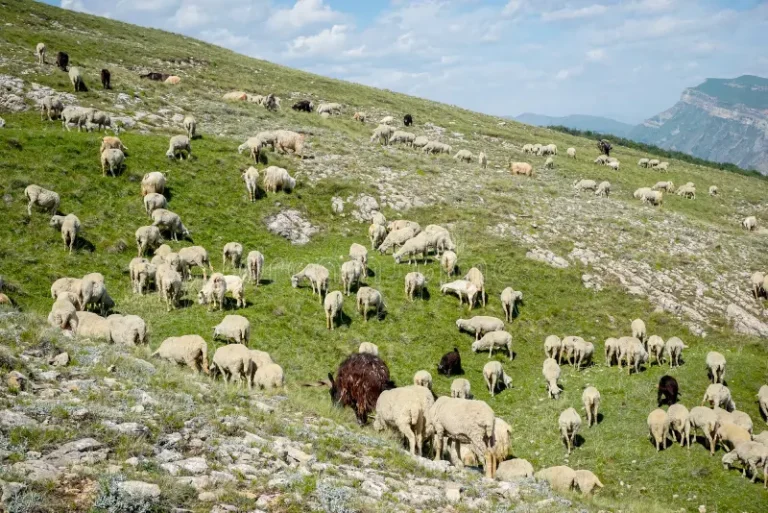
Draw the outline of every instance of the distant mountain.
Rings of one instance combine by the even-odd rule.
[[[746,169],[756,169],[764,174],[768,174],[768,79],[747,75],[732,79],[707,79],[702,85],[684,90],[679,102],[669,109],[647,120],[629,133],[628,138],[641,142],[683,152],[712,161],[732,163]]]
[[[592,131],[607,134],[611,134],[623,137],[627,136],[634,126],[611,119],[602,117],[585,115],[572,115],[561,117],[554,117],[530,113],[525,113],[513,118],[517,121],[536,126],[563,126],[574,129],[585,131]]]

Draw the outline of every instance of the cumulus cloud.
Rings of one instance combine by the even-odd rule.
[[[580,8],[572,8],[568,7],[553,11],[545,12],[541,15],[544,21],[551,21],[570,20],[601,15],[605,13],[608,9],[605,5],[599,4],[595,4]]]
[[[503,9],[501,13],[505,16],[513,16],[520,13],[524,8],[526,6],[527,0],[509,0]]]
[[[566,68],[559,70],[555,77],[557,81],[562,81],[570,79],[578,76],[582,74],[584,70],[583,66],[579,65],[571,68]]]
[[[333,25],[331,28],[323,30],[317,34],[310,36],[299,36],[292,41],[289,46],[289,55],[298,56],[305,56],[322,55],[331,56],[341,50],[347,40],[349,27],[346,25]]]
[[[586,57],[588,61],[593,62],[600,62],[606,60],[607,54],[605,50],[601,48],[595,48],[597,49],[592,49],[586,52]]]
[[[176,26],[181,29],[189,29],[198,27],[206,22],[207,18],[202,10],[196,4],[184,4],[176,12],[173,19]]]
[[[268,25],[275,30],[283,30],[288,29],[297,30],[309,25],[330,23],[338,20],[342,15],[338,12],[334,11],[327,5],[325,5],[323,0],[298,0],[291,9],[281,9],[274,12],[268,19]]]

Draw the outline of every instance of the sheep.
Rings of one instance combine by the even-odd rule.
[[[284,192],[290,192],[295,188],[296,182],[295,178],[291,177],[286,169],[275,166],[270,166],[264,170],[264,179],[263,183],[265,191],[274,193],[281,189]]]
[[[709,188],[709,192],[710,196],[718,196],[719,194],[719,190],[717,186],[715,185],[711,185]]]
[[[450,451],[454,464],[461,469],[463,464],[456,454],[460,452],[462,443],[468,444],[479,460],[484,459],[486,477],[494,478],[496,466],[495,456],[493,452],[495,415],[492,409],[484,402],[457,398],[439,397],[428,411],[428,420],[434,429],[434,438],[435,460],[439,460],[442,454],[443,444],[443,437],[448,437],[450,448],[454,443],[456,448]]]
[[[107,308],[111,307],[112,301],[107,292],[104,281],[104,276],[99,273],[92,273],[84,275],[81,282],[81,305],[83,309],[87,309],[88,305],[93,304],[99,307],[103,316]]]
[[[379,246],[383,243],[387,236],[386,228],[384,226],[377,224],[371,224],[368,231],[369,235],[369,239],[371,243],[371,248],[374,249]]]
[[[666,448],[666,440],[669,432],[670,422],[667,414],[668,413],[661,409],[656,409],[650,413],[647,419],[647,423],[652,441],[654,441],[657,451],[660,451],[662,447]]]
[[[338,318],[338,322],[341,323],[343,312],[343,296],[341,292],[337,291],[332,291],[326,295],[323,303],[326,320],[326,326],[328,330],[335,330],[334,320]]]
[[[483,377],[491,395],[493,398],[501,383],[507,388],[511,387],[512,381],[511,377],[505,373],[501,364],[497,361],[488,361],[483,368]]]
[[[624,359],[627,363],[628,373],[630,375],[633,367],[637,374],[640,368],[640,365],[649,361],[649,355],[638,338],[632,337],[623,337],[619,339],[619,354],[618,361],[620,370]]]
[[[759,390],[757,396],[760,410],[762,414],[766,419],[768,423],[768,385],[762,385]]]
[[[713,351],[707,352],[706,362],[708,369],[708,373],[712,383],[724,383],[724,378],[726,362],[725,358],[721,353]]]
[[[524,145],[523,144],[521,151],[525,154],[529,154],[533,153],[533,145],[529,143]]]
[[[655,169],[663,171],[668,171],[669,166],[669,162],[660,162],[656,167],[655,165]]]
[[[41,42],[38,42],[35,49],[35,54],[38,58],[38,64],[40,65],[44,65],[45,63],[45,59],[46,47],[45,43]]]
[[[167,77],[164,81],[164,83],[173,85],[177,85],[181,82],[181,78],[178,76],[172,75]]]
[[[358,349],[358,353],[367,353],[376,356],[380,353],[377,345],[370,342],[364,342],[359,345]]]
[[[394,122],[394,117],[389,115],[384,117],[379,121],[379,124],[386,125],[390,124]]]
[[[614,161],[612,162],[608,162],[607,161],[606,166],[616,171],[619,171],[620,167],[620,163],[618,161]]]
[[[241,267],[241,262],[243,251],[243,245],[237,242],[229,242],[223,247],[222,254],[222,269],[229,260],[233,268],[238,269]]]
[[[457,152],[454,156],[454,160],[467,162],[467,163],[471,162],[474,158],[473,154],[468,150],[462,149]]]
[[[302,111],[311,113],[314,108],[314,103],[309,100],[300,100],[292,105],[292,109],[296,111]]]
[[[545,355],[549,358],[555,359],[559,357],[559,355],[562,345],[561,339],[555,335],[550,335],[546,337],[544,344],[544,349]]]
[[[761,443],[767,447],[768,447],[768,431],[762,431],[760,434],[753,436],[753,440],[757,442]]]
[[[618,356],[620,351],[619,339],[611,337],[605,340],[604,348],[605,360],[605,364],[610,367],[613,363],[613,362],[618,360]]]
[[[568,408],[561,413],[559,417],[558,423],[562,437],[567,445],[568,454],[570,455],[575,441],[575,436],[581,425],[581,418],[577,411],[573,408]]]
[[[46,115],[49,122],[55,119],[60,118],[64,108],[63,104],[59,98],[54,96],[45,96],[40,102],[41,121],[43,121]]]
[[[76,124],[79,133],[84,126],[88,131],[88,124],[93,117],[95,109],[76,106],[66,106],[62,111],[60,117],[62,121],[62,126],[69,132],[70,130],[69,123]]]
[[[32,207],[36,206],[55,215],[58,210],[60,202],[60,196],[56,192],[48,190],[37,185],[31,184],[25,188],[24,195],[28,201],[27,210],[29,216],[31,217],[32,213]]]
[[[110,115],[106,112],[97,110],[92,114],[90,121],[91,126],[96,126],[99,131],[103,128],[111,127],[111,119]]]
[[[359,288],[361,276],[363,275],[364,269],[361,263],[355,260],[351,260],[342,264],[340,276],[343,289],[347,296],[349,296],[353,285],[357,286]]]
[[[188,115],[183,118],[182,124],[184,128],[187,132],[187,136],[190,140],[195,138],[196,132],[196,124],[197,126],[196,120],[193,116]]]
[[[159,293],[166,302],[166,308],[167,312],[175,308],[182,294],[182,275],[166,264],[162,264],[158,266],[156,273],[156,285]]]
[[[215,352],[211,363],[210,374],[213,379],[219,374],[222,374],[226,383],[229,383],[231,378],[236,378],[238,382],[245,382],[249,389],[253,387],[255,367],[252,361],[250,352],[244,344],[234,344],[220,347]]]
[[[457,378],[452,381],[450,389],[451,396],[452,398],[471,399],[474,397],[471,393],[471,385],[469,381],[463,378]]]
[[[204,285],[202,289],[198,293],[198,304],[209,304],[209,309],[215,309],[218,303],[219,310],[223,309],[224,298],[227,291],[227,284],[224,275],[220,273],[213,273],[208,281]]]
[[[649,159],[647,158],[641,158],[638,162],[637,166],[638,165],[640,167],[647,168],[649,163]]]
[[[331,387],[330,393],[333,405],[343,406],[352,406],[355,410],[357,420],[360,425],[364,425],[367,421],[368,416],[374,409],[379,396],[384,391],[394,388],[394,384],[390,379],[389,370],[385,362],[378,357],[367,353],[355,353],[348,356],[340,365],[337,371],[335,380],[330,372],[328,376]]]
[[[261,276],[264,265],[264,255],[258,251],[250,251],[247,257],[247,266],[250,280],[254,283],[257,288],[261,280]]]
[[[583,179],[579,181],[574,181],[573,186],[575,190],[581,191],[585,191],[589,190],[594,191],[597,189],[597,181]]]
[[[592,357],[594,353],[594,345],[590,342],[585,341],[579,337],[574,342],[574,357],[573,364],[577,369],[581,369],[582,364],[585,363],[589,364],[592,360]]]
[[[391,135],[389,139],[389,144],[399,143],[403,143],[407,146],[412,146],[416,138],[415,134],[410,133],[405,131],[395,130]]]
[[[610,182],[606,181],[599,182],[600,183],[595,191],[595,195],[599,197],[604,197],[609,195],[611,190],[611,186]]]
[[[719,427],[719,421],[715,412],[711,409],[700,406],[696,406],[689,411],[689,421],[693,430],[700,429],[708,441],[711,456],[714,455],[717,436],[717,431]]]
[[[376,311],[377,318],[380,318],[382,313],[384,310],[384,304],[382,296],[378,290],[365,286],[359,288],[356,295],[356,307],[363,317],[365,323],[368,318],[367,312],[372,308]]]
[[[497,318],[489,316],[475,316],[468,320],[463,319],[459,319],[456,321],[456,325],[459,331],[464,331],[475,335],[475,340],[478,341],[482,335],[496,331],[503,331],[505,327],[504,322]]]
[[[257,169],[251,166],[246,170],[241,172],[241,177],[245,184],[249,197],[249,202],[255,202],[258,195],[258,183],[259,173]]]
[[[68,74],[71,83],[73,87],[75,93],[80,92],[87,92],[88,90],[83,80],[82,73],[78,67],[73,67],[69,69]]]
[[[274,363],[271,357],[268,352],[257,350],[250,350],[251,360],[255,365],[257,370],[270,364]]]
[[[150,282],[155,280],[157,270],[157,266],[152,264],[142,257],[136,257],[131,262],[129,268],[133,292],[143,295],[145,291],[148,291]]]
[[[182,268],[182,274],[185,279],[189,279],[192,266],[193,267],[200,267],[203,273],[203,280],[206,281],[207,279],[206,267],[212,271],[213,271],[207,252],[202,246],[193,246],[191,247],[180,249],[178,253]]]
[[[542,373],[545,379],[548,396],[553,399],[558,399],[559,395],[562,390],[558,385],[557,382],[560,376],[561,371],[558,362],[553,357],[548,357],[543,364]]]
[[[103,89],[107,90],[112,88],[111,87],[111,74],[109,70],[107,69],[101,69],[100,73],[100,77]]]
[[[505,331],[493,331],[484,335],[481,339],[474,342],[471,347],[473,352],[487,351],[490,359],[494,349],[506,349],[510,361],[513,357],[512,346],[512,335]]]
[[[689,347],[683,343],[682,340],[677,337],[672,337],[666,341],[665,346],[665,353],[669,362],[671,368],[674,366],[680,366],[680,358],[682,355],[682,350]]]
[[[529,163],[521,162],[511,162],[509,166],[510,172],[513,175],[523,175],[531,177],[534,173],[533,168]]]
[[[747,229],[745,230],[751,231],[755,230],[757,226],[757,220],[755,216],[750,216],[742,220],[741,224],[742,228]]]
[[[602,165],[606,165],[608,161],[608,157],[604,155],[600,155],[593,161],[595,164]]]
[[[639,199],[642,200],[646,193],[651,191],[652,190],[648,187],[643,187],[634,191],[633,196],[635,199]]]
[[[431,374],[425,370],[420,370],[415,373],[414,378],[414,385],[429,388],[427,389],[432,390],[433,382]]]
[[[511,426],[500,418],[496,417],[494,424],[493,446],[491,450],[493,454],[497,472],[501,470],[501,466],[509,453],[510,445]],[[458,455],[464,465],[475,466],[479,464],[478,459],[472,451],[461,450]],[[529,462],[521,460],[527,464],[527,468],[524,464],[517,471],[528,475],[529,477],[533,475],[533,469]],[[505,478],[496,474],[496,478],[500,480]],[[518,459],[512,461],[522,461]],[[507,469],[507,474],[511,469]]]
[[[166,157],[173,159],[178,157],[180,159],[189,159],[192,154],[190,139],[187,135],[173,135],[169,141],[169,148],[166,153]]]
[[[70,330],[72,334],[77,334],[78,322],[77,311],[74,305],[65,297],[57,298],[53,305],[47,319],[50,326],[64,330]]]
[[[477,288],[469,282],[465,280],[457,280],[452,282],[446,283],[441,286],[441,293],[445,294],[449,292],[457,295],[460,300],[460,305],[463,304],[464,297],[467,297],[468,309],[471,310],[475,302],[475,298],[478,292]]]
[[[373,211],[371,214],[371,223],[375,225],[379,225],[385,228],[386,231],[387,222],[385,217],[381,212],[377,211]]]
[[[142,196],[146,196],[147,194],[154,193],[163,194],[166,187],[166,175],[160,172],[150,172],[143,176],[141,184],[141,192]]]
[[[752,291],[755,299],[759,299],[761,295],[766,293],[765,289],[763,288],[763,284],[765,280],[765,273],[758,271],[751,275],[751,279]]]
[[[390,232],[396,231],[409,228],[413,230],[414,235],[421,233],[421,229],[420,225],[416,222],[408,220],[400,219],[387,223],[387,231]]]
[[[484,277],[481,271],[475,267],[472,267],[468,272],[464,279],[468,281],[477,288],[479,293],[483,308],[486,306],[486,296],[484,282]]]
[[[379,125],[374,130],[370,139],[371,143],[378,141],[381,145],[385,146],[389,145],[391,138],[395,132],[394,128],[387,125]]]
[[[342,107],[342,105],[338,103],[322,103],[318,105],[316,113],[320,114],[327,113],[330,115],[336,114],[340,114]]]
[[[254,385],[261,389],[268,388],[280,388],[284,386],[285,382],[285,377],[283,369],[278,364],[271,363],[257,368],[254,374],[253,379]]]
[[[62,71],[67,72],[68,70],[69,57],[66,52],[58,51],[56,57],[56,66]]]
[[[576,485],[576,472],[567,466],[555,466],[540,470],[534,474],[535,479],[540,480],[547,481],[553,490],[560,492],[569,492]]]
[[[411,272],[406,275],[404,280],[405,286],[404,288],[406,297],[412,302],[415,294],[418,293],[420,297],[423,297],[423,293],[427,282],[426,277],[422,273],[416,272]]]
[[[636,319],[631,322],[631,327],[632,337],[639,339],[643,344],[646,340],[647,334],[646,326],[643,320],[639,319]]]
[[[681,404],[674,404],[669,407],[667,414],[669,421],[669,431],[674,441],[677,441],[677,436],[679,433],[681,447],[687,443],[690,449],[690,437],[691,423],[689,418],[690,414],[687,408]]]
[[[127,315],[113,314],[106,318],[109,323],[110,333],[110,337],[113,343],[125,346],[134,346],[148,343],[148,334],[145,321],[141,317],[134,315]]]
[[[425,136],[417,136],[414,140],[412,144],[413,148],[422,148],[422,149],[429,143],[429,139]]]
[[[675,188],[674,187],[674,183],[671,181],[658,181],[652,188],[652,190],[662,190],[669,193],[674,192]]]
[[[310,283],[313,295],[317,293],[322,303],[323,297],[326,292],[327,292],[330,273],[325,267],[317,264],[308,264],[303,270],[296,274],[291,276],[291,283],[293,288],[297,288],[302,280],[306,278]]]
[[[443,272],[444,272],[450,276],[454,274],[458,258],[454,251],[448,250],[441,255],[440,262],[440,266]],[[474,303],[474,301],[471,302]]]
[[[393,253],[393,257],[396,263],[400,263],[406,255],[408,258],[408,264],[417,263],[420,256],[422,260],[425,260],[429,251],[433,246],[430,234],[422,232],[416,236],[405,241],[399,249]]]
[[[81,221],[73,214],[67,214],[66,216],[58,215],[53,215],[49,223],[52,228],[60,230],[62,237],[62,239],[71,254],[81,228]]]
[[[717,431],[717,436],[721,447],[732,450],[742,443],[751,441],[751,436],[749,432],[743,428],[737,425],[730,423],[721,421]]]
[[[732,399],[730,390],[725,386],[719,383],[715,383],[708,386],[701,403],[702,406],[707,403],[712,406],[718,406],[730,412],[736,408],[736,405]]]
[[[422,452],[423,442],[428,433],[427,413],[434,404],[434,399],[431,392],[423,387],[413,385],[384,391],[379,396],[376,403],[376,418],[373,424],[374,430],[381,431],[387,427],[396,428],[408,441],[411,454],[420,456]]]
[[[275,148],[278,152],[284,154],[291,150],[296,155],[303,159],[303,151],[305,135],[296,132],[284,130],[280,130],[276,132]]]
[[[554,160],[552,157],[548,157],[545,162],[544,167],[547,169],[553,169],[554,167]]]
[[[482,169],[487,169],[488,165],[488,161],[487,156],[484,152],[481,151],[478,156],[478,164],[481,168]]]
[[[601,398],[599,391],[593,386],[589,386],[584,391],[582,395],[582,401],[586,410],[588,426],[590,429],[593,424],[597,424],[598,420],[598,411]]]
[[[502,308],[505,314],[505,319],[508,324],[512,322],[514,313],[517,309],[517,304],[523,300],[523,295],[521,291],[516,291],[511,287],[506,287],[501,293],[500,297]]]
[[[581,337],[573,336],[567,336],[562,339],[559,362],[562,363],[564,360],[570,363],[573,363],[573,358],[575,346],[575,341]]]
[[[720,424],[724,424],[728,423],[736,425],[747,431],[751,435],[753,431],[753,423],[751,418],[747,413],[736,410],[729,412],[716,406],[714,410],[718,417]]]
[[[362,265],[364,270],[364,274],[367,274],[367,269],[368,253],[367,249],[363,246],[354,242],[350,247],[349,254],[350,259],[360,262]]]
[[[647,191],[643,194],[642,201],[644,203],[648,203],[652,205],[657,206],[663,204],[663,193],[660,191]]]
[[[155,193],[150,193],[144,196],[143,202],[147,215],[151,217],[152,212],[159,209],[165,209],[167,206],[167,201],[165,197],[161,194]]]
[[[649,354],[649,364],[651,356],[656,358],[657,365],[661,365],[663,358],[663,353],[665,344],[662,338],[656,335],[653,335],[648,338],[646,342],[647,350]]]
[[[685,198],[691,199],[695,200],[695,187],[689,184],[685,184],[687,185],[682,186],[678,189],[676,194]]]
[[[725,468],[729,468],[738,459],[743,465],[742,475],[746,477],[747,467],[751,475],[751,482],[755,481],[757,477],[757,469],[762,467],[764,478],[764,487],[768,489],[768,448],[758,442],[748,441],[737,446],[733,451],[723,456],[722,461]]]
[[[381,254],[385,254],[390,248],[400,247],[410,239],[416,236],[417,232],[413,227],[407,227],[402,229],[393,230],[387,235],[385,239],[377,249]]]
[[[189,232],[182,222],[180,217],[175,213],[165,209],[157,209],[152,212],[151,216],[153,220],[153,226],[166,230],[170,233],[173,240],[178,241],[179,234],[184,238],[189,237]]]
[[[220,323],[213,328],[213,340],[222,339],[228,342],[232,341],[237,344],[248,345],[250,338],[250,322],[245,317],[238,315],[226,315]]]
[[[450,154],[452,151],[452,146],[436,141],[428,141],[426,145],[422,149],[423,153],[434,154],[441,153]]]
[[[407,113],[407,114],[404,115],[403,122],[404,126],[412,126],[413,124],[413,119],[412,115]]]
[[[461,357],[458,348],[454,347],[452,351],[443,355],[437,367],[438,373],[447,376],[463,374],[463,370],[461,364]]]
[[[657,159],[651,159],[647,161],[647,166],[644,167],[650,168],[654,168],[661,162]]]
[[[113,176],[115,176],[115,172],[120,172],[123,167],[125,157],[122,151],[118,149],[106,149],[101,154],[100,160],[102,168],[103,176],[107,176],[107,169],[109,169],[109,173]]]
[[[156,351],[152,353],[151,357],[158,357],[179,364],[185,364],[194,371],[209,374],[207,354],[207,345],[204,339],[198,335],[185,335],[177,337],[170,337],[164,340]]]

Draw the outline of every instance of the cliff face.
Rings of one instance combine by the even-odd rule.
[[[759,77],[743,76],[736,79],[709,79],[699,86],[684,91],[679,102],[670,109],[647,120],[632,131],[628,138],[669,149],[680,151],[713,161],[733,163],[747,169],[756,169],[764,174],[768,174],[768,80]]]

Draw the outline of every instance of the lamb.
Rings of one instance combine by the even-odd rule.
[[[495,417],[493,410],[485,402],[463,399],[440,397],[428,411],[428,422],[434,427],[434,435],[435,459],[439,460],[442,454],[443,437],[449,438],[449,446],[453,443],[457,447],[451,453],[452,457],[459,452],[462,443],[468,444],[479,460],[484,458],[485,462],[484,468],[487,477],[494,478],[496,463],[493,451],[494,442],[493,438]],[[461,469],[464,465],[459,458],[455,457],[453,462]]]
[[[222,269],[226,264],[229,260],[233,268],[238,269],[240,268],[243,251],[243,245],[237,242],[229,242],[223,247],[222,254]]]
[[[379,125],[372,133],[370,140],[371,143],[378,141],[381,145],[386,146],[389,144],[391,139],[395,132],[394,128],[387,125]]]
[[[296,274],[291,277],[291,283],[293,288],[297,288],[303,279],[309,280],[312,290],[313,295],[317,293],[322,303],[323,295],[327,292],[330,273],[325,267],[317,264],[308,264],[302,271]]]
[[[402,229],[394,230],[390,232],[382,243],[378,248],[378,250],[381,254],[385,254],[390,248],[399,247],[403,245],[408,240],[416,236],[417,232],[413,227],[408,227]]]
[[[377,290],[370,287],[360,287],[357,292],[356,299],[356,307],[363,317],[365,323],[368,318],[367,312],[372,308],[376,311],[377,318],[380,318],[384,308],[384,303],[381,293]]]
[[[198,335],[185,335],[177,337],[171,337],[164,340],[156,351],[152,353],[152,357],[158,357],[179,364],[185,364],[194,371],[209,374],[207,354],[207,345],[204,339]]]
[[[52,228],[60,230],[62,237],[62,239],[71,254],[76,242],[81,226],[80,220],[73,214],[68,214],[65,216],[57,215],[53,215],[49,223]]]
[[[107,176],[107,169],[109,169],[109,173],[114,177],[116,172],[120,172],[123,168],[125,156],[121,150],[117,149],[106,149],[101,153],[101,157],[100,159],[102,168],[103,176]]]
[[[187,137],[191,140],[195,138],[196,132],[196,124],[197,126],[196,120],[193,116],[189,115],[184,117],[182,124],[184,128],[187,132]]]
[[[768,385],[762,385],[759,390],[757,396],[760,410],[763,416],[768,423]]]
[[[713,185],[709,187],[709,192],[710,196],[718,196],[719,194],[719,190],[717,186]]]
[[[343,296],[341,292],[337,291],[332,291],[325,296],[324,303],[324,308],[326,320],[326,325],[327,329],[332,330],[334,329],[334,320],[338,318],[338,322],[341,323],[343,311]]]
[[[153,226],[166,230],[170,233],[173,240],[178,241],[179,234],[183,238],[189,237],[189,232],[182,222],[179,215],[166,209],[157,209],[152,212],[151,216],[153,220]]]
[[[493,398],[501,383],[507,388],[511,387],[512,381],[511,377],[505,373],[501,364],[497,361],[488,361],[483,368],[483,374],[486,385]]]
[[[646,343],[649,354],[649,364],[650,362],[650,357],[655,357],[657,364],[661,365],[662,363],[665,344],[662,338],[656,335],[653,335],[648,338]]]
[[[36,206],[55,215],[58,210],[60,202],[60,197],[56,192],[48,190],[37,185],[31,184],[24,189],[24,196],[28,199],[27,211],[30,218],[32,214],[32,207]]]
[[[597,181],[583,179],[579,181],[574,181],[573,185],[574,189],[580,191],[584,191],[588,190],[595,191],[597,188]]]
[[[423,149],[429,142],[428,138],[425,136],[417,136],[414,140],[412,144],[413,148],[421,148]]]
[[[544,360],[542,372],[545,379],[548,396],[553,399],[558,399],[561,390],[557,383],[561,373],[560,366],[554,358],[550,357]]]
[[[166,175],[159,172],[150,172],[143,176],[141,184],[141,192],[142,196],[152,193],[163,194],[166,186]]]
[[[463,374],[463,370],[461,364],[461,357],[458,348],[454,347],[452,352],[447,353],[442,356],[440,362],[437,367],[438,373],[447,376]]]
[[[222,339],[227,342],[231,341],[238,344],[248,345],[250,338],[250,323],[247,318],[239,315],[226,315],[222,321],[213,328],[213,340]]]
[[[595,195],[599,197],[604,197],[609,195],[611,190],[611,186],[610,182],[606,181],[602,181],[598,186],[596,190],[595,191]]]
[[[743,428],[737,425],[730,423],[721,421],[717,431],[717,436],[722,447],[732,450],[742,443],[751,441],[751,436],[749,432]]]
[[[708,368],[708,373],[712,383],[724,383],[724,379],[726,360],[724,356],[719,352],[711,351],[706,355],[706,364]]]
[[[749,216],[744,219],[741,223],[742,228],[747,229],[745,230],[751,231],[755,230],[757,226],[757,220],[755,216]]]
[[[320,114],[327,113],[331,115],[336,114],[340,114],[342,107],[342,105],[338,103],[320,103],[317,108],[317,113]]]
[[[680,358],[682,355],[682,350],[689,347],[683,343],[682,340],[677,337],[672,337],[666,341],[665,346],[665,352],[669,361],[671,367],[680,365]]]
[[[669,193],[674,192],[675,188],[674,187],[674,183],[671,181],[658,181],[652,188],[652,190],[662,190]]]
[[[575,436],[581,425],[581,418],[577,411],[573,408],[569,408],[564,411],[561,414],[558,422],[561,434],[567,446],[568,454],[571,453],[575,440]]]
[[[296,155],[303,159],[303,151],[305,135],[296,132],[284,130],[280,130],[276,132],[277,137],[275,143],[276,150],[280,153],[286,154],[290,149]]]
[[[87,92],[88,90],[84,82],[80,69],[77,67],[71,67],[68,72],[69,79],[74,89],[74,93],[81,92]]]
[[[632,336],[644,343],[646,341],[647,333],[646,327],[644,322],[640,319],[636,319],[631,322],[631,326]]]
[[[404,143],[408,146],[412,146],[416,138],[414,134],[404,131],[397,130],[393,132],[389,139],[389,144],[400,143]]]
[[[156,283],[159,294],[162,296],[166,303],[167,312],[175,308],[182,294],[182,275],[166,264],[162,264],[158,266],[156,273]]]
[[[387,236],[386,228],[384,226],[377,224],[371,224],[368,231],[369,235],[369,239],[371,243],[371,248],[374,249],[379,246],[383,243]]]
[[[261,280],[261,276],[264,265],[264,255],[258,251],[250,251],[247,257],[247,264],[250,280],[255,283],[257,288]]]
[[[45,63],[45,59],[46,47],[45,43],[41,42],[38,42],[35,49],[35,54],[38,58],[38,64],[40,65],[44,65]]]
[[[672,436],[673,440],[677,441],[677,435],[679,435],[681,448],[687,443],[690,449],[690,433],[691,429],[690,414],[687,408],[681,404],[672,404],[667,411],[669,422],[669,431]]]
[[[478,156],[478,163],[482,170],[483,169],[487,169],[488,165],[488,160],[486,155],[484,152],[480,152]]]
[[[475,316],[468,320],[463,319],[459,319],[456,321],[456,325],[459,330],[475,334],[475,340],[478,341],[482,335],[492,332],[504,330],[505,326],[504,322],[497,318],[489,316]]]
[[[433,382],[431,374],[425,370],[420,370],[415,373],[414,378],[414,385],[425,387],[432,391]]]
[[[423,387],[412,385],[384,391],[380,394],[376,403],[376,418],[373,425],[374,430],[381,431],[387,427],[396,428],[408,441],[411,454],[419,456],[422,454],[423,442],[428,433],[427,413],[435,402],[431,392]]]
[[[285,377],[283,369],[278,364],[271,363],[257,368],[253,378],[254,385],[261,389],[268,388],[280,388],[284,386],[285,382]]]
[[[394,122],[394,120],[393,116],[385,116],[378,122],[381,124],[386,125],[390,124]]]
[[[693,430],[700,429],[708,441],[711,456],[714,455],[717,436],[717,431],[719,427],[719,421],[715,412],[711,409],[700,406],[696,406],[689,411],[689,421]]]
[[[440,264],[442,271],[450,276],[454,274],[456,268],[458,257],[454,251],[449,250],[443,253],[440,259]],[[474,303],[474,301],[471,302]]]
[[[47,319],[50,326],[64,330],[70,330],[72,334],[77,334],[78,322],[77,311],[74,305],[65,297],[61,297],[55,301]]]
[[[474,158],[473,154],[468,150],[462,149],[463,150],[459,150],[453,158],[458,161],[463,161],[468,163],[472,161]]]
[[[63,104],[59,98],[54,96],[47,96],[42,99],[40,103],[41,121],[43,121],[46,115],[49,122],[60,117],[64,108]]]
[[[554,160],[552,157],[548,157],[545,162],[544,167],[547,169],[553,169],[554,167]]]
[[[555,466],[553,467],[545,468],[534,474],[535,479],[547,481],[553,490],[560,492],[570,492],[576,483],[576,472],[567,466]]]
[[[549,358],[556,359],[558,358],[562,346],[561,339],[555,335],[550,335],[545,338],[544,347],[545,355]]]
[[[124,315],[114,314],[107,317],[109,323],[110,333],[110,337],[113,343],[125,346],[134,346],[148,343],[148,334],[145,321],[141,317],[134,315]]]
[[[765,274],[759,271],[756,272],[751,275],[751,282],[753,294],[755,299],[759,299],[761,295],[766,293],[766,290],[762,287],[765,280]]]
[[[529,163],[521,162],[510,162],[510,173],[513,175],[523,175],[531,177],[534,173],[533,168]]]
[[[457,378],[452,381],[450,389],[451,395],[452,398],[471,399],[473,398],[471,391],[471,385],[469,381],[463,378]]]
[[[190,158],[192,154],[190,139],[187,135],[175,135],[170,138],[169,144],[169,148],[166,153],[166,156],[171,159],[175,158],[184,159]]]
[[[422,273],[416,272],[410,272],[405,277],[405,294],[412,302],[415,294],[418,293],[420,297],[423,297],[423,293],[427,282],[426,277]]]
[[[110,115],[106,112],[97,110],[93,114],[90,121],[91,125],[95,125],[99,131],[103,128],[111,127],[111,119]]]
[[[723,408],[729,412],[734,410],[736,406],[732,399],[730,390],[725,386],[719,383],[715,383],[708,386],[706,391],[702,400],[702,406],[707,403],[712,406],[717,406]]]
[[[473,352],[483,351],[487,350],[490,359],[494,349],[506,349],[510,361],[513,357],[512,346],[512,335],[505,331],[494,331],[484,335],[480,340],[474,342],[471,347]]]
[[[599,391],[593,386],[589,386],[584,391],[582,395],[582,401],[586,410],[588,426],[590,427],[598,422],[598,411],[601,398]]]
[[[741,475],[746,476],[747,467],[751,475],[751,482],[755,481],[757,477],[757,469],[762,467],[764,478],[764,487],[768,489],[768,448],[758,442],[748,441],[738,445],[732,452],[723,456],[722,460],[724,467],[728,468],[738,459],[744,466]]]
[[[486,305],[486,296],[484,284],[484,277],[481,271],[475,267],[472,267],[468,272],[464,279],[468,281],[477,288],[482,302],[482,306],[485,307]]]
[[[667,414],[668,413],[661,409],[656,409],[649,414],[647,421],[650,435],[655,444],[657,451],[660,451],[662,447],[666,448],[666,441],[669,431],[670,422]]]
[[[291,177],[286,169],[275,166],[270,166],[264,170],[264,180],[263,182],[265,191],[274,193],[281,189],[284,192],[290,192],[295,188],[296,184],[295,178]]]
[[[213,271],[207,252],[202,246],[194,246],[180,249],[178,253],[182,268],[182,274],[184,279],[189,279],[191,268],[196,266],[201,268],[203,273],[203,280],[206,281],[207,279],[206,267]]]
[[[649,163],[649,159],[647,158],[641,158],[638,162],[638,166],[640,167],[647,168]]]
[[[364,342],[359,345],[358,349],[358,353],[367,353],[378,357],[379,351],[378,346],[370,342]]]
[[[248,388],[252,388],[254,379],[255,366],[252,361],[250,352],[245,345],[239,344],[233,344],[220,347],[215,351],[212,361],[210,371],[211,378],[215,378],[218,374],[222,374],[226,383],[229,383],[230,379],[236,378],[238,382],[242,382],[247,383]]]
[[[341,265],[341,281],[343,289],[347,296],[349,296],[353,285],[359,288],[361,276],[363,275],[364,269],[361,263],[355,260],[350,260]]]
[[[223,309],[224,298],[227,291],[227,284],[224,275],[220,273],[213,273],[208,281],[204,285],[202,289],[198,293],[198,300],[199,304],[209,304],[209,309],[215,309],[218,303],[219,310]]]
[[[62,126],[69,132],[70,131],[69,124],[71,123],[77,125],[78,131],[79,133],[84,126],[88,130],[88,124],[93,117],[95,109],[76,106],[66,106],[61,113]]]

